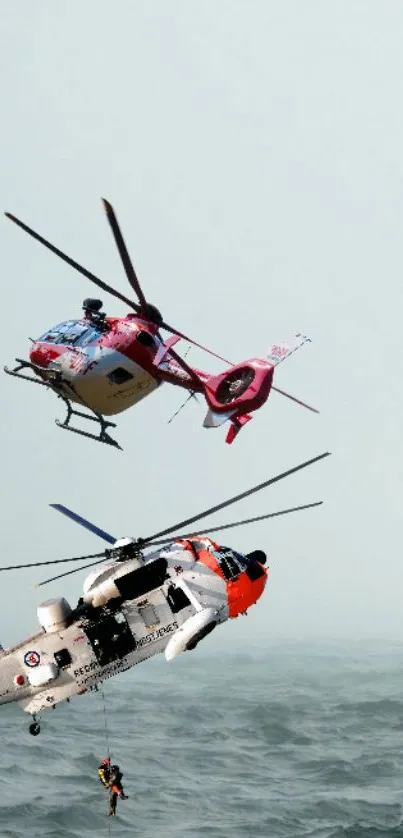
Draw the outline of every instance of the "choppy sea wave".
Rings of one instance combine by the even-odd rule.
[[[3,793],[0,806],[0,838],[78,838],[140,835],[144,838],[245,838],[385,838],[403,838],[402,798],[403,748],[402,648],[308,647],[283,643],[249,654],[216,651],[210,643],[211,655],[202,646],[167,666],[162,656],[105,683],[106,729],[102,692],[88,694],[43,715],[41,736],[28,736],[28,717],[15,706],[0,707]],[[107,818],[107,794],[96,779],[99,759],[106,754],[108,736],[113,759],[121,765],[128,800],[118,804],[118,818]]]

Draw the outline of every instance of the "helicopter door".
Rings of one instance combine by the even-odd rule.
[[[85,629],[86,634],[97,659],[100,665],[102,666],[124,657],[136,649],[136,642],[125,617],[122,612],[117,612],[112,615],[108,615],[99,621],[89,624]]]

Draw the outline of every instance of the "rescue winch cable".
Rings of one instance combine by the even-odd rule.
[[[107,709],[105,695],[103,685],[102,683],[99,688],[101,695],[103,707],[103,713],[105,733],[107,756],[110,760],[110,743],[109,732],[107,714]]]
[[[106,747],[107,756],[109,760],[109,767],[111,764],[110,741],[107,712],[107,707],[104,689],[102,682],[99,689],[101,696],[103,708],[103,714],[105,735]],[[111,825],[109,817],[108,820],[108,836],[112,835],[111,834]]]

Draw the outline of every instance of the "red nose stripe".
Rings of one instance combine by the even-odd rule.
[[[235,581],[227,583],[229,614],[230,619],[236,617],[240,614],[244,613],[253,605],[254,605],[261,596],[265,587],[267,576],[266,570],[265,575],[254,581],[250,580],[246,573],[242,573]]]

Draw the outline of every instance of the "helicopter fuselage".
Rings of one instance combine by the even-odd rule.
[[[154,390],[164,381],[183,387],[191,393],[203,393],[209,407],[203,425],[208,428],[217,427],[226,422],[231,422],[225,441],[231,444],[241,429],[251,418],[249,414],[262,406],[268,399],[272,386],[274,368],[310,339],[298,333],[291,342],[272,345],[266,358],[253,358],[234,365],[166,323],[159,310],[146,299],[127,250],[114,209],[108,200],[103,199],[104,209],[130,285],[139,302],[132,301],[89,271],[11,213],[5,213],[10,220],[97,286],[126,304],[134,313],[122,318],[107,318],[102,311],[102,300],[89,298],[83,301],[84,321],[68,321],[50,330],[33,343],[29,362],[17,358],[18,364],[13,370],[4,367],[7,373],[33,381],[26,373],[28,367],[67,402],[67,417],[59,426],[102,442],[120,447],[109,435],[107,428],[115,425],[102,419],[126,410]],[[189,366],[172,348],[181,338],[217,357],[230,367],[217,375],[210,375]],[[71,408],[70,402],[80,403],[94,412],[101,429],[99,436],[70,426],[72,414],[94,422],[94,418]],[[318,411],[285,391],[273,388],[288,398],[314,412]],[[172,335],[165,343],[160,336],[159,329],[166,329]]]
[[[126,670],[152,656],[165,651],[166,660],[171,660],[184,651],[192,649],[220,623],[246,612],[262,595],[267,580],[267,570],[262,564],[229,548],[221,547],[209,538],[200,537],[183,541],[177,541],[157,552],[124,561],[111,561],[93,571],[84,582],[84,596],[73,610],[64,599],[47,601],[38,608],[39,632],[0,654],[0,704],[18,702],[25,711],[34,715],[75,695],[84,693],[106,679]]]
[[[175,335],[164,342],[159,333],[157,324],[143,316],[129,314],[125,317],[108,317],[98,312],[79,320],[66,321],[48,330],[32,344],[29,363],[17,358],[18,365],[13,371],[5,367],[7,373],[26,379],[35,380],[25,374],[26,367],[66,401],[68,412],[65,421],[57,425],[117,446],[106,431],[108,423],[103,418],[121,413],[147,396],[165,382],[181,387],[191,393],[202,393],[208,406],[204,427],[217,427],[229,420],[230,424],[226,439],[230,444],[244,424],[251,419],[250,413],[263,405],[269,396],[272,384],[275,361],[253,358],[230,367],[216,376],[190,366],[172,350],[181,335]],[[71,407],[72,402],[88,408],[102,426],[99,438],[70,426],[70,418],[74,414],[83,418],[93,418]]]
[[[45,381],[56,382],[58,388],[69,400],[87,406],[96,413],[108,416],[117,414],[129,408],[159,387],[163,380],[156,359],[158,353],[163,354],[165,346],[153,325],[130,314],[127,318],[107,318],[101,326],[85,319],[80,321],[67,321],[50,329],[34,342],[30,352],[30,360],[36,371]],[[182,375],[179,383],[184,380]]]

